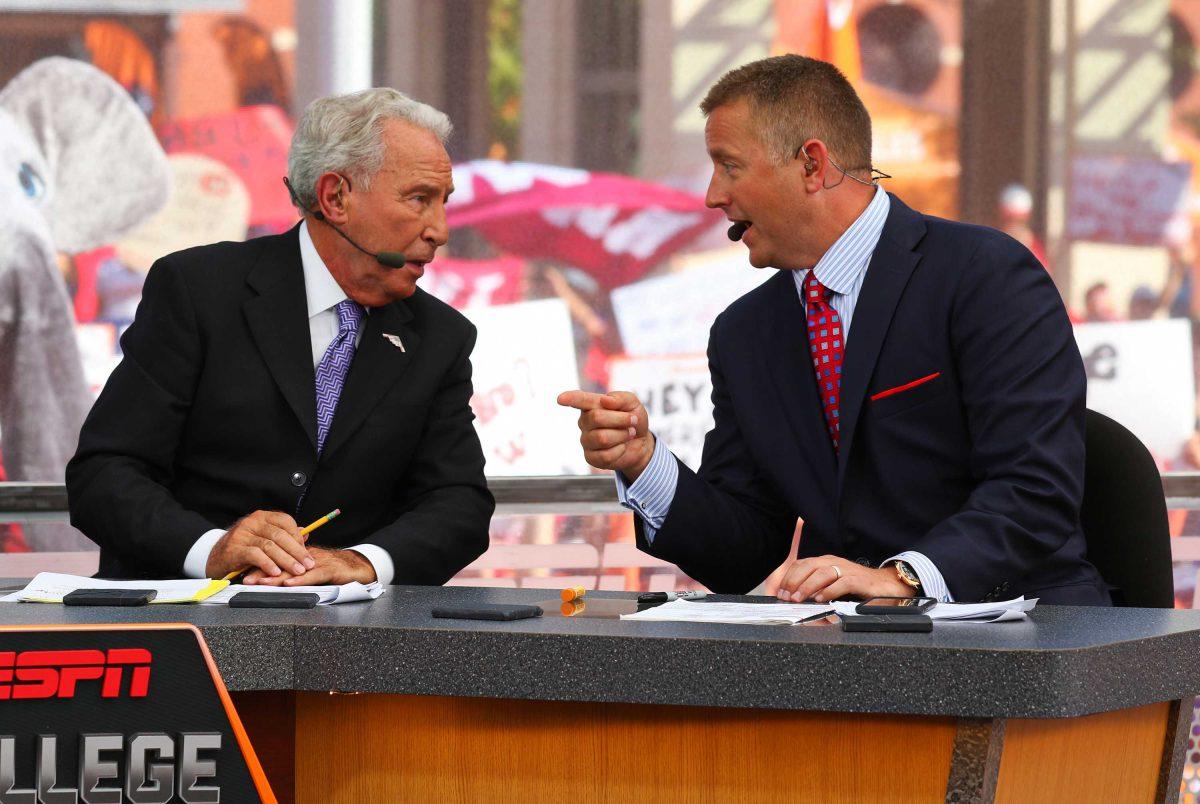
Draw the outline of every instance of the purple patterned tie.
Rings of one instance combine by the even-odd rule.
[[[349,298],[335,305],[339,323],[339,332],[325,352],[316,370],[316,391],[318,438],[318,455],[323,448],[354,353],[357,333],[365,311],[363,307]]]

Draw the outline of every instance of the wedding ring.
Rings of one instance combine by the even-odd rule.
[[[838,566],[834,565],[826,565],[835,572],[837,580],[840,580],[842,577],[842,572]]]

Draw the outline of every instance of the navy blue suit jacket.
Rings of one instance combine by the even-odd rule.
[[[712,327],[708,355],[713,387],[715,428],[707,435],[699,474],[680,464],[678,487],[665,522],[649,546],[638,521],[639,545],[717,591],[746,592],[786,559],[797,517],[804,519],[799,557],[833,554],[874,564],[907,549],[921,551],[939,568],[956,600],[970,601],[1027,595],[1049,602],[1108,605],[1107,587],[1087,559],[1079,515],[1084,473],[1085,373],[1064,306],[1050,277],[1027,249],[998,231],[920,215],[892,196],[889,215],[867,271],[847,340],[840,399],[841,451],[836,455],[826,430],[808,350],[805,314],[790,272],[783,271],[724,310]]]

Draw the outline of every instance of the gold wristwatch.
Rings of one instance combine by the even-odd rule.
[[[893,563],[899,578],[902,582],[915,590],[919,596],[923,591],[921,582],[919,577],[909,564],[903,561],[898,560]]]

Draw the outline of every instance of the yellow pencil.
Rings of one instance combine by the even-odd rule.
[[[341,514],[340,508],[334,510],[308,525],[300,530],[299,535],[304,536],[327,523]]]
[[[325,515],[301,529],[299,532],[299,536],[303,537],[340,515],[340,508]],[[240,575],[253,569],[253,567],[248,567],[233,571],[222,578],[222,580],[231,580]]]

